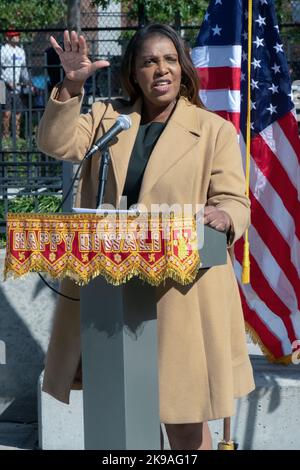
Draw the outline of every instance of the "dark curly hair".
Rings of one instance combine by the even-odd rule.
[[[124,90],[128,95],[132,104],[142,93],[138,85],[134,81],[134,68],[137,52],[140,48],[143,41],[153,36],[164,36],[172,41],[176,49],[181,70],[182,77],[181,78],[180,95],[185,97],[192,103],[199,107],[205,108],[199,96],[199,78],[192,62],[188,48],[183,41],[173,29],[169,25],[158,24],[150,24],[143,28],[138,30],[131,39],[127,47],[122,61],[121,72],[121,79]]]

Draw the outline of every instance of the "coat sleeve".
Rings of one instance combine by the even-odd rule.
[[[64,102],[60,102],[54,98],[57,96],[58,88],[54,87],[42,118],[39,124],[37,136],[37,144],[39,149],[44,153],[58,159],[75,162],[80,161],[90,147],[94,139],[100,123],[106,109],[106,105],[102,103],[98,102],[94,104],[90,113],[84,114],[80,114],[83,93]]]
[[[231,245],[242,236],[244,232],[250,223],[250,202],[245,193],[246,187],[241,155],[237,139],[237,134],[232,124],[225,122],[220,129],[216,141],[215,152],[214,154],[207,203],[227,212],[231,219],[232,223],[229,240],[229,245]]]

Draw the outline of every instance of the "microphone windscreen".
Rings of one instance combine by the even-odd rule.
[[[131,119],[128,115],[120,115],[117,119],[117,121],[121,126],[123,130],[126,130],[130,128],[132,124]]]

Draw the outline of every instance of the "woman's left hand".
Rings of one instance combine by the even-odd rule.
[[[217,230],[226,232],[230,229],[231,225],[231,219],[229,215],[224,211],[220,210],[213,206],[205,206],[204,209],[204,223]]]

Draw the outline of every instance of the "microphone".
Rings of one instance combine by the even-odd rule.
[[[132,125],[130,117],[126,115],[120,115],[117,119],[114,125],[99,139],[95,143],[91,148],[85,155],[85,159],[89,159],[95,152],[100,151],[115,137],[123,130],[129,129]]]

